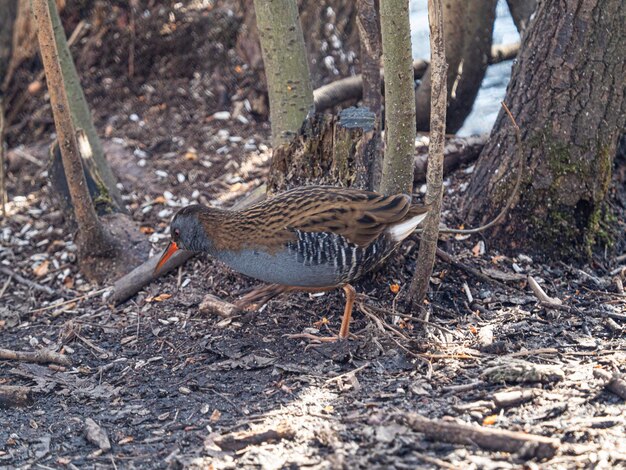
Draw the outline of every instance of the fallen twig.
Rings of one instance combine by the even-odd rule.
[[[504,382],[521,383],[532,383],[536,382],[547,383],[557,382],[564,379],[565,375],[562,369],[557,366],[548,364],[537,364],[525,361],[508,359],[507,361],[486,369],[482,372],[481,377],[485,380],[491,383],[500,383]]]
[[[45,311],[50,310],[66,305],[80,301],[94,296],[102,293],[110,289],[108,288],[104,288],[99,290],[90,292],[84,295],[80,296],[58,303],[54,303],[50,305],[29,311],[29,314],[35,313],[39,313]]]
[[[336,381],[338,381],[342,379],[350,376],[354,376],[356,373],[361,371],[370,366],[370,365],[369,361],[363,365],[357,368],[345,373],[338,375],[326,380],[326,384]]]
[[[0,408],[21,407],[31,405],[33,401],[32,396],[32,391],[29,387],[19,386],[0,385]]]
[[[445,262],[451,265],[464,271],[468,274],[477,278],[485,282],[497,285],[506,288],[512,287],[506,285],[502,282],[492,278],[483,273],[479,270],[461,262],[448,253],[438,248],[437,247],[436,253],[439,258]],[[446,230],[442,230],[443,233]]]
[[[203,313],[214,314],[224,318],[231,318],[237,315],[237,313],[241,311],[236,305],[225,301],[211,294],[206,294],[199,307],[199,311]]]
[[[538,396],[539,392],[534,389],[524,389],[522,390],[509,390],[498,392],[493,395],[493,403],[499,408],[510,408],[532,400]]]
[[[547,294],[538,283],[533,276],[529,275],[528,278],[528,283],[535,296],[543,303],[546,303],[550,305],[562,305],[562,301],[557,298],[553,298],[547,295]]]
[[[0,266],[0,272],[14,279],[19,283],[23,284],[35,290],[46,293],[50,295],[54,295],[55,291],[49,287],[30,280],[20,275],[8,268],[4,266]]]
[[[475,445],[483,449],[503,452],[516,453],[525,458],[549,459],[555,455],[560,445],[559,440],[543,436],[466,424],[450,420],[432,420],[414,413],[402,415],[397,415],[395,419],[404,423],[415,431],[425,434],[428,438],[438,441],[467,445]]]
[[[623,375],[616,373],[612,375],[608,372],[602,369],[596,369],[593,369],[593,373],[594,377],[598,378],[605,381],[604,387],[608,390],[626,400],[626,381]]]
[[[6,349],[0,349],[0,360],[15,360],[23,362],[39,363],[41,364],[50,363],[54,363],[67,366],[71,366],[71,360],[66,356],[56,352],[44,349],[34,352],[15,351]]]
[[[362,97],[363,83],[362,74],[344,78],[323,86],[314,90],[314,102],[316,111],[320,112],[347,101],[354,100],[360,100]],[[490,56],[488,59],[489,66],[495,64],[505,61],[514,59],[516,57],[520,47],[520,42],[515,43],[496,45],[492,46]],[[420,59],[413,62],[414,79],[421,79],[430,65],[428,61]],[[381,78],[384,78],[384,72],[381,68]]]
[[[188,260],[194,256],[194,252],[180,250],[175,252],[160,270],[156,273],[154,272],[157,264],[162,254],[160,254],[149,259],[147,261],[116,281],[113,285],[112,293],[108,300],[112,304],[117,305],[127,300],[134,295],[151,282],[157,279],[163,275],[181,266]]]
[[[449,174],[461,165],[473,162],[477,159],[488,139],[489,134],[481,134],[483,135],[462,137],[454,136],[446,139],[444,150],[443,172],[444,176]],[[428,143],[417,142],[416,149],[417,154],[414,160],[414,182],[419,183],[425,181],[428,162]]]
[[[259,445],[263,443],[279,441],[283,439],[291,439],[295,437],[295,431],[286,423],[280,423],[276,428],[263,431],[246,431],[228,434],[215,438],[213,442],[223,450],[230,451],[237,451],[245,448],[251,445]]]

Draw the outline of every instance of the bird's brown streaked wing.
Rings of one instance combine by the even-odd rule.
[[[264,228],[258,227],[261,231],[260,235],[270,238],[278,244],[293,239],[294,230],[308,232],[329,232],[341,235],[351,242],[361,246],[366,246],[374,240],[390,225],[404,220],[412,206],[408,195],[383,196],[376,193],[331,187],[304,187],[277,196],[266,203],[258,205],[245,212],[247,216],[258,220],[261,211],[269,223]]]

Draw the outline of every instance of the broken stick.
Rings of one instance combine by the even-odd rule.
[[[520,454],[524,458],[549,459],[555,455],[560,445],[560,440],[521,432],[510,431],[467,424],[449,420],[432,420],[414,413],[404,415],[398,415],[397,419],[407,425],[412,429],[423,434],[433,440],[466,445],[476,445],[482,449]]]
[[[292,439],[295,435],[295,431],[286,423],[280,423],[276,428],[263,431],[247,431],[223,435],[215,438],[214,443],[223,450],[228,451],[237,451],[245,448],[251,445],[257,445],[268,442],[276,442],[285,439]]]
[[[23,362],[38,363],[42,364],[49,363],[54,363],[66,366],[70,366],[72,364],[70,359],[66,356],[50,350],[43,349],[38,351],[32,352],[15,351],[6,349],[0,349],[0,360],[15,360]]]
[[[206,294],[199,307],[199,312],[210,314],[215,314],[224,318],[231,318],[241,311],[236,305],[225,301],[211,294]]]

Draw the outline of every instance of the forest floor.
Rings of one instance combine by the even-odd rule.
[[[0,409],[0,468],[613,468],[626,465],[624,380],[612,375],[626,369],[626,299],[615,278],[624,280],[626,260],[607,251],[586,265],[547,262],[523,252],[508,257],[493,249],[485,236],[442,236],[440,247],[451,255],[452,263],[437,259],[428,297],[428,322],[402,314],[396,304],[396,285],[405,288],[414,270],[418,237],[409,238],[383,268],[356,283],[359,296],[349,341],[313,347],[284,335],[304,332],[337,333],[343,308],[342,291],[316,296],[292,294],[271,301],[257,313],[226,319],[201,313],[199,306],[206,293],[233,301],[257,282],[233,272],[208,257],[199,256],[117,308],[106,304],[106,286],[90,285],[77,270],[75,248],[47,184],[46,162],[50,131],[49,109],[41,96],[31,98],[9,132],[8,214],[0,221],[0,348],[16,351],[52,351],[61,353],[60,363],[0,359],[0,386],[24,386],[30,391],[23,405]],[[130,212],[158,253],[168,240],[167,224],[176,209],[193,201],[227,207],[263,182],[269,162],[269,125],[253,115],[231,87],[243,85],[240,78],[226,84],[228,100],[200,91],[215,89],[215,70],[196,71],[191,84],[179,64],[163,63],[143,76],[145,83],[125,77],[113,59],[103,75],[86,79],[85,88],[114,171],[121,180]],[[471,167],[460,169],[446,180],[444,221],[451,227],[461,225],[454,212],[471,177]],[[531,275],[559,305],[539,301],[527,283]],[[241,64],[228,54],[220,77],[235,77]],[[90,50],[85,41],[78,55],[79,72],[88,66]],[[613,192],[623,222],[624,197],[618,187]],[[416,414],[433,420],[421,429]],[[462,423],[474,426],[469,436]]]

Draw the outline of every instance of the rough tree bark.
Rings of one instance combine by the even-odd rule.
[[[492,42],[493,27],[497,0],[488,0],[472,2],[457,2],[451,0],[447,5],[444,14],[445,21],[446,43],[450,50],[450,54],[448,58],[449,69],[448,74],[448,105],[446,127],[448,133],[456,133],[462,126],[465,120],[470,113],[485,74],[489,61]],[[430,117],[430,93],[429,80],[425,80],[420,86],[416,94],[417,116],[417,129],[421,131],[429,131]],[[454,42],[461,40],[460,44]]]
[[[315,114],[306,120],[297,137],[288,145],[284,145],[274,149],[268,184],[268,192],[273,193],[304,185],[320,184],[367,189],[368,185],[367,178],[362,176],[367,174],[366,162],[371,161],[376,150],[375,143],[371,138],[375,124],[375,115],[365,108],[349,108],[340,112],[338,116],[327,114]],[[412,163],[410,168],[412,180]]]
[[[522,35],[528,26],[532,15],[535,11],[537,7],[537,0],[506,0],[512,17],[519,33]]]
[[[383,55],[385,73],[385,152],[380,190],[383,194],[411,193],[413,180],[412,171],[416,132],[415,125],[415,98],[413,74],[408,0],[380,0],[380,11]]]
[[[426,204],[431,207],[425,220],[418,254],[416,270],[408,290],[407,295],[412,304],[414,310],[419,311],[426,296],[433,268],[439,232],[439,227],[443,190],[443,167],[446,126],[446,104],[447,94],[446,90],[447,70],[444,34],[444,14],[441,0],[429,0],[428,7],[430,34],[432,78],[431,116],[430,131],[429,162],[427,173],[427,181]]]
[[[604,235],[605,214],[603,204],[610,183],[612,162],[620,133],[624,128],[626,117],[625,77],[626,73],[626,24],[622,1],[564,0],[560,2],[541,2],[535,17],[528,27],[524,44],[512,73],[506,100],[522,131],[523,149],[527,166],[517,201],[505,224],[494,231],[490,239],[493,243],[504,247],[534,251],[553,257],[579,257],[590,252],[591,245]],[[468,189],[464,210],[468,220],[474,223],[486,222],[504,206],[515,180],[515,142],[508,130],[506,115],[501,111],[488,142],[478,161],[475,174]]]
[[[362,89],[363,105],[375,115],[375,124],[371,134],[373,150],[369,155],[371,157],[369,161],[363,162],[367,171],[357,177],[364,178],[360,185],[376,191],[379,187],[382,175],[382,152],[380,139],[381,121],[381,108],[382,104],[380,63],[381,53],[381,43],[379,17],[377,13],[376,2],[372,0],[357,0],[357,24],[359,32],[361,53]]]
[[[277,149],[280,145],[288,144],[296,134],[313,105],[313,96],[303,35],[298,14],[296,3],[290,0],[255,0],[254,4],[268,86],[273,148]]]

